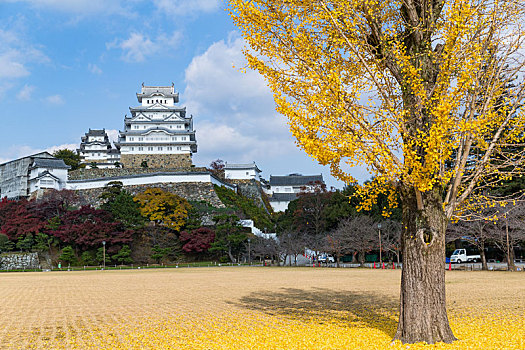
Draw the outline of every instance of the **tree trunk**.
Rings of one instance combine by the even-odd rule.
[[[235,263],[235,259],[231,251],[231,247],[228,247],[228,255],[232,263]]]
[[[449,325],[446,309],[445,290],[445,233],[448,220],[444,214],[441,193],[436,189],[423,193],[418,193],[412,188],[403,188],[401,192],[403,215],[402,247],[403,265],[401,281],[400,313],[398,327],[394,340],[400,340],[405,343],[425,342],[431,344],[438,342],[450,343],[456,340]]]
[[[358,254],[358,260],[361,266],[363,266],[365,262],[365,253],[362,251],[361,250]]]
[[[516,267],[515,262],[514,263],[515,257],[514,250],[512,246],[510,246],[508,251],[507,258],[508,270],[511,271],[516,271]]]
[[[488,267],[485,253],[484,248],[484,244],[483,240],[480,244],[480,256],[482,264],[482,270],[488,270]]]

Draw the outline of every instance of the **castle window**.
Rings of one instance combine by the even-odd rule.
[[[176,148],[178,151],[182,150],[182,147],[178,147]]]
[[[153,151],[153,147],[148,147],[148,151]]]
[[[161,151],[163,150],[163,147],[158,147],[158,150]]]
[[[139,137],[139,141],[143,141],[143,137]]]
[[[131,151],[134,151],[134,147],[131,147]]]
[[[134,125],[134,129],[139,129],[139,126],[138,125]]]
[[[143,147],[139,147],[139,151],[143,151]]]
[[[135,139],[132,137],[130,137],[130,141],[133,141]]]
[[[168,152],[169,151],[172,151],[172,147],[167,147]]]
[[[177,128],[180,129],[183,127],[181,125],[177,125]]]

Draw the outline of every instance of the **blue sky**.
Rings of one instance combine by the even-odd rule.
[[[197,166],[206,166],[213,160],[219,158],[232,163],[256,161],[265,178],[296,172],[307,174],[323,174],[328,185],[340,188],[344,185],[330,176],[328,168],[319,165],[296,146],[283,117],[275,112],[272,96],[263,79],[253,71],[241,72],[244,62],[242,54],[243,42],[225,10],[225,1],[219,0],[0,0],[0,163],[45,149],[76,148],[82,135],[89,129],[107,128],[113,137],[122,126],[124,114],[129,113],[128,107],[138,105],[135,94],[143,82],[147,85],[169,85],[173,82],[181,97],[181,105],[186,106],[189,114],[193,114],[199,149],[193,160]],[[367,177],[365,173],[357,171],[353,174],[361,180]]]

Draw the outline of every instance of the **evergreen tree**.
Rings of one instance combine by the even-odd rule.
[[[63,262],[71,264],[75,262],[76,261],[76,257],[73,248],[70,246],[66,246],[62,251],[61,256],[60,254],[59,260],[63,261]]]

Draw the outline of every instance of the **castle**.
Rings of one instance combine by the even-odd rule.
[[[292,174],[285,176],[270,176],[270,182],[265,181],[260,175],[261,171],[254,162],[250,164],[227,164],[224,168],[224,178],[220,177],[203,167],[194,167],[191,156],[197,152],[197,144],[193,122],[193,116],[187,115],[185,107],[179,107],[179,94],[175,92],[174,86],[146,86],[142,84],[141,92],[136,94],[140,106],[129,108],[130,116],[124,116],[124,129],[119,132],[118,138],[113,147],[105,129],[90,129],[81,139],[80,147],[76,150],[86,168],[68,172],[69,168],[61,159],[57,159],[47,152],[43,152],[8,162],[0,165],[0,197],[17,198],[25,198],[38,195],[49,189],[68,189],[78,191],[95,200],[97,196],[110,182],[119,181],[132,192],[139,192],[150,186],[162,187],[189,200],[199,201],[204,200],[215,206],[224,206],[213,190],[213,185],[225,187],[253,198],[261,205],[267,206],[261,196],[268,196],[270,205],[274,211],[284,211],[290,201],[296,198],[301,188],[311,182],[318,181],[323,182],[322,175],[306,176]]]
[[[114,167],[137,168],[141,167],[179,169],[192,167],[192,154],[198,151],[193,124],[193,117],[186,114],[186,108],[175,106],[179,101],[179,94],[174,91],[174,86],[145,86],[143,83],[141,92],[137,94],[137,100],[141,105],[137,107],[129,107],[131,116],[124,116],[124,130],[120,131],[118,140],[112,148],[105,130],[91,130],[82,138],[79,153],[84,164],[91,168],[107,168]]]

